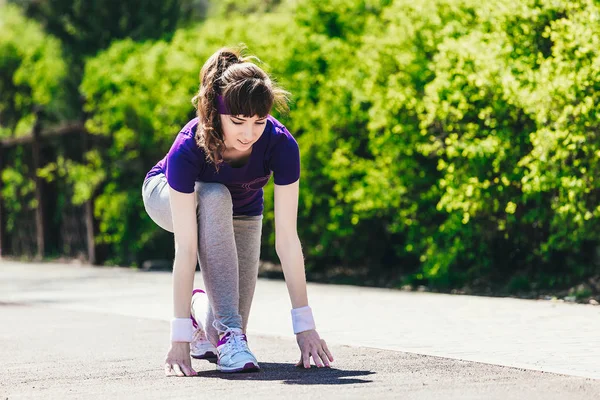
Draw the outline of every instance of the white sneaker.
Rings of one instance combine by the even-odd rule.
[[[218,356],[217,369],[225,373],[236,372],[243,372],[258,371],[260,368],[256,359],[248,347],[246,335],[239,328],[229,328],[219,342],[217,348]]]
[[[208,301],[208,297],[204,291],[200,289],[195,289],[192,294],[191,315],[192,322],[195,329],[190,347],[190,356],[197,359],[217,359],[217,350],[213,344],[208,340],[202,324],[205,321],[209,305]]]
[[[192,341],[190,344],[190,353],[191,357],[198,359],[213,359],[217,358],[217,350],[213,344],[208,340],[204,331],[201,325],[198,325],[198,328],[194,331]]]

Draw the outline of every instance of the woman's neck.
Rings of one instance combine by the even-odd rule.
[[[250,156],[252,152],[252,147],[245,152],[241,152],[235,149],[225,149],[222,155],[223,160],[226,162],[236,161],[239,160],[243,160]]]

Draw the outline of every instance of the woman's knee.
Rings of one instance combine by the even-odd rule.
[[[195,189],[198,200],[198,204],[199,208],[203,208],[207,207],[211,209],[219,208],[232,213],[232,198],[229,190],[224,184],[216,183],[196,182]]]

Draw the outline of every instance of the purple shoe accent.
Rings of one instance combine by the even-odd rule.
[[[217,345],[217,347],[227,342],[231,334],[229,331],[227,334],[222,337],[219,341]],[[248,343],[247,337],[245,334],[241,334],[241,339]]]
[[[245,371],[252,371],[261,369],[258,366],[251,362],[245,364],[242,370]]]
[[[247,372],[249,372],[260,371],[260,367],[252,362],[248,362],[250,363],[246,363],[243,367],[230,370],[222,370],[221,368],[221,372],[226,373]],[[216,363],[220,366],[219,362]]]
[[[190,314],[191,321],[192,319],[193,326],[196,330],[198,327],[198,326],[197,322],[192,314],[191,316]]]
[[[194,289],[192,293],[192,296],[197,293],[203,293],[207,294],[206,293],[204,290],[200,289]]]
[[[217,347],[227,342],[231,334],[229,331],[227,334],[222,337],[219,341],[217,345]],[[245,334],[241,334],[241,339],[248,343],[247,337]]]
[[[228,333],[221,338],[218,343],[217,346],[218,347],[226,343],[228,340],[231,334],[229,331]]]

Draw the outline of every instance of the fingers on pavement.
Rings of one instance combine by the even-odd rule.
[[[175,363],[174,365],[173,363],[173,371],[174,371],[176,375],[181,377],[185,375],[184,374],[179,364]]]
[[[321,339],[322,346],[330,362],[333,362],[334,360],[333,356],[329,349],[328,348],[327,344],[326,344],[325,340]]]
[[[166,363],[164,367],[166,377],[167,376],[177,376],[181,377],[186,376],[196,376],[197,372],[189,366],[188,366],[183,363],[179,363],[173,362],[175,363]]]

